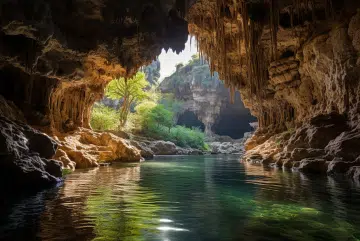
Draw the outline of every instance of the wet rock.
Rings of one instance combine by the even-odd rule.
[[[307,148],[308,149],[302,148],[295,148],[291,153],[291,159],[294,161],[300,161],[305,158],[319,157],[324,155],[325,153],[323,149],[319,149]]]
[[[292,160],[288,159],[284,159],[283,162],[283,166],[282,164],[283,169],[291,169],[293,167],[294,163]]]
[[[292,168],[294,169],[298,169],[301,163],[299,162],[301,161],[295,161],[297,162],[293,162]]]
[[[326,153],[331,156],[341,157],[345,159],[347,161],[354,161],[360,154],[360,130],[356,129],[354,129],[354,130],[342,133],[328,144],[325,149]]]
[[[54,155],[56,150],[56,144],[49,136],[45,135],[25,124],[12,121],[7,118],[0,116],[0,155],[1,159],[0,164],[0,188],[8,188],[14,186],[36,186],[47,185],[58,182],[60,181],[59,177],[61,177],[61,164],[56,161],[47,159]]]
[[[347,177],[351,178],[356,181],[360,181],[360,166],[354,166],[350,167],[350,168],[346,174]]]
[[[339,174],[339,173],[343,174],[347,173],[347,172],[351,167],[355,165],[359,165],[360,163],[352,162],[347,162],[342,159],[344,158],[335,158],[329,163],[327,171],[328,174]]]
[[[303,172],[312,173],[326,173],[327,168],[325,159],[317,158],[307,158],[300,161],[299,170]]]

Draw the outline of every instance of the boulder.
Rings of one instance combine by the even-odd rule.
[[[75,131],[62,136],[57,136],[59,148],[54,158],[60,161],[63,161],[63,165],[68,167],[70,162],[76,163],[76,168],[82,168],[97,167],[99,162],[112,162],[116,161],[125,162],[138,162],[142,160],[141,151],[135,146],[131,145],[130,141],[124,139],[107,132],[97,132],[84,128],[79,128]],[[74,165],[70,163],[70,167]]]
[[[1,158],[0,165],[0,187],[7,189],[16,186],[24,187],[32,186],[32,187],[52,184],[61,181],[62,172],[61,165],[58,161],[53,160],[49,160],[55,153],[57,146],[54,140],[45,134],[41,133],[38,131],[25,124],[13,121],[1,116],[0,117],[0,154]]]
[[[208,144],[211,149],[211,153],[214,154],[239,154],[244,152],[244,148],[242,144],[241,143],[233,142],[210,142]]]
[[[152,159],[153,159],[154,155],[154,153],[148,146],[145,142],[143,142],[131,140],[130,143],[138,149],[140,150],[140,153],[143,158],[147,160]]]
[[[153,151],[155,155],[176,155],[177,153],[177,148],[175,144],[169,141],[152,141],[149,146],[152,151]]]

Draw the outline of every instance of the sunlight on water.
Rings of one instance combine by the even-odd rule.
[[[157,157],[156,160],[140,164],[118,165],[88,170],[77,171],[69,175],[63,186],[38,193],[30,197],[11,200],[1,209],[0,236],[3,240],[58,240],[149,241],[201,241],[216,240],[273,241],[277,240],[298,241],[353,241],[360,240],[360,188],[345,180],[341,181],[328,177],[307,176],[299,173],[292,173],[272,170],[240,163],[238,156],[199,156],[195,157]]]

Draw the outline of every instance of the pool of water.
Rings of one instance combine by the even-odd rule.
[[[360,240],[360,189],[356,184],[346,180],[336,180],[330,177],[308,176],[298,173],[278,171],[241,163],[238,156],[180,156],[176,157],[158,157],[154,160],[138,164],[116,165],[86,170],[80,170],[70,174],[62,185],[20,198],[8,198],[4,197],[0,209],[0,240],[104,240],[135,241],[139,240],[170,241],[204,241],[243,240],[247,241],[284,240],[309,241],[313,240],[340,241]]]

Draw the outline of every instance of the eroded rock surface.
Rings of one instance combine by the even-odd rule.
[[[0,187],[6,189],[12,187],[33,187],[52,184],[61,181],[62,174],[61,163],[50,158],[55,154],[57,147],[56,142],[48,136],[24,124],[13,121],[0,115]]]
[[[107,132],[96,132],[89,129],[82,128],[63,136],[57,136],[57,140],[59,147],[56,153],[55,158],[63,162],[66,167],[71,169],[80,168],[97,167],[99,162],[112,162],[116,161],[127,162],[139,162],[141,159],[141,153],[136,147],[131,145],[129,141]]]
[[[277,6],[268,6],[264,3],[257,3],[259,8],[264,8],[264,15],[258,17],[251,7],[254,2],[237,4],[212,0],[200,0],[194,5],[189,14],[190,32],[198,39],[200,52],[211,62],[210,68],[219,72],[220,76],[230,88],[239,89],[244,103],[259,120],[259,129],[246,144],[247,153],[244,158],[249,161],[288,168],[293,166],[301,170],[322,173],[327,172],[329,162],[336,158],[342,158],[343,165],[331,165],[331,169],[347,171],[359,155],[358,148],[360,88],[359,32],[360,34],[360,1],[339,1],[330,14],[323,3],[316,1],[316,5],[309,6],[303,1],[298,1],[304,4],[301,11],[310,14],[295,21],[290,20],[297,16],[298,7],[290,1],[279,1]],[[222,7],[226,10],[217,14]],[[279,15],[273,13],[278,10]],[[279,23],[275,20],[279,16]]]

